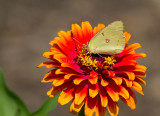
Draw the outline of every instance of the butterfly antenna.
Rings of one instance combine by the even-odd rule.
[[[97,53],[97,55],[99,55],[102,59],[103,57],[103,56]]]
[[[73,37],[73,33],[71,31],[71,36],[73,40],[77,41],[79,44],[84,45],[82,43]]]

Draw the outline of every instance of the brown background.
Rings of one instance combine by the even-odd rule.
[[[119,116],[159,116],[160,108],[160,73],[159,69],[160,61],[159,63],[160,57],[159,53],[160,47],[160,17],[159,13],[160,9],[160,0],[0,0],[0,67],[3,69],[8,86],[18,94],[25,102],[31,111],[35,111],[43,102],[47,98],[46,93],[49,88],[51,88],[51,84],[44,84],[40,83],[40,82],[44,75],[48,71],[44,68],[37,68],[35,67],[45,60],[48,60],[42,57],[43,52],[48,51],[50,47],[49,42],[56,36],[58,31],[63,30],[67,31],[71,29],[71,24],[76,23],[81,24],[82,21],[90,21],[93,27],[99,23],[108,24],[116,20],[123,20],[125,27],[125,31],[131,32],[132,36],[130,43],[139,42],[143,47],[136,51],[141,52],[145,52],[148,56],[147,58],[137,61],[141,64],[145,64],[148,68],[147,75],[147,85],[144,89],[144,97],[136,93],[138,101],[136,110],[132,111],[127,107],[124,103],[120,102],[120,111]],[[52,112],[52,116],[64,116],[73,116],[69,112],[69,105],[61,107],[60,105]]]

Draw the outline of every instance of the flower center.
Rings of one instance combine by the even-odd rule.
[[[85,49],[82,49],[79,53],[77,57],[77,59],[78,63],[83,70],[85,69],[89,71],[93,70],[97,71],[104,70],[113,70],[113,65],[115,64],[116,60],[114,56],[104,55],[102,56],[98,54],[94,54],[88,53],[89,52]]]

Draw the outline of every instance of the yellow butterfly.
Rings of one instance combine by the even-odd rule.
[[[103,54],[110,55],[117,54],[123,51],[125,46],[126,40],[123,33],[123,25],[122,21],[116,21],[110,24],[106,27],[101,30],[95,35],[92,37],[87,45],[88,46],[85,46],[88,51],[89,52],[95,54]]]

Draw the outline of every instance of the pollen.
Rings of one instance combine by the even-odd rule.
[[[116,61],[114,57],[115,56],[107,56],[109,57],[104,57],[105,61],[102,63],[104,63],[104,67],[105,69],[109,69],[112,70],[113,69],[113,65],[114,65]]]
[[[103,70],[107,70],[105,69],[109,70],[113,70],[113,65],[115,64],[116,60],[114,56],[106,56],[98,58],[91,54],[88,54],[88,51],[86,49],[82,49],[79,53],[78,58],[78,62],[82,65],[80,66],[85,67],[90,70],[94,70],[97,71],[98,69]]]
[[[93,70],[93,69],[96,70],[98,69],[97,60],[95,59],[93,60],[91,56],[84,55],[86,56],[80,55],[78,58],[78,59],[81,63],[82,65],[87,67],[88,69]]]

